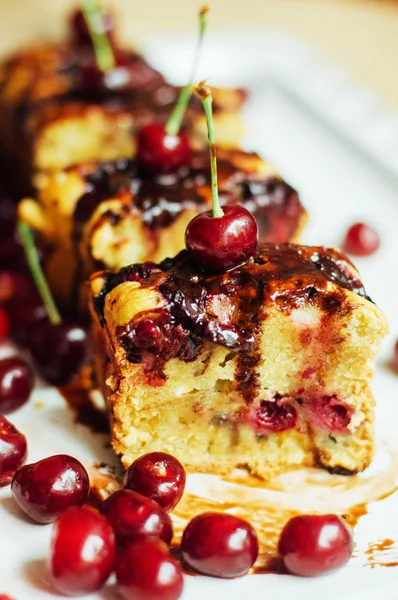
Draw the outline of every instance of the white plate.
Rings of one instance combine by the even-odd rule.
[[[353,503],[367,499],[383,487],[392,488],[398,472],[394,463],[396,430],[398,379],[387,366],[394,342],[398,336],[397,283],[398,236],[396,230],[398,222],[397,180],[398,174],[397,117],[387,112],[371,94],[354,87],[340,70],[323,63],[312,50],[286,37],[270,32],[234,33],[209,37],[200,75],[211,77],[210,84],[247,85],[252,95],[246,111],[247,134],[244,147],[257,150],[272,161],[299,191],[311,217],[302,241],[311,244],[338,245],[348,225],[357,220],[369,222],[379,231],[383,244],[376,256],[356,261],[369,294],[385,310],[393,331],[383,344],[373,388],[377,399],[377,423],[378,445],[377,457],[371,471],[360,478],[354,490]],[[252,575],[232,582],[201,577],[187,577],[183,600],[215,599],[226,597],[237,600],[248,594],[253,598],[285,599],[291,596],[296,599],[349,600],[381,598],[395,600],[398,596],[398,568],[370,568],[365,552],[369,544],[387,538],[398,541],[398,498],[397,494],[368,505],[368,514],[361,518],[355,530],[358,554],[347,567],[332,575],[311,580],[279,575]],[[82,425],[75,425],[72,414],[56,390],[38,388],[29,404],[11,416],[10,420],[28,436],[30,462],[55,453],[69,453],[77,457],[89,468],[96,462],[115,462],[106,436],[92,433]],[[31,600],[57,597],[47,582],[42,560],[47,556],[51,526],[37,526],[24,519],[14,505],[8,489],[0,489],[0,593],[8,593],[17,600]],[[194,40],[170,37],[153,39],[146,48],[148,58],[171,77],[182,83],[188,68]],[[291,496],[292,502],[314,510],[323,506],[337,510],[352,496],[325,493],[327,503],[311,488],[305,492]],[[199,494],[211,493],[208,478],[191,477],[187,487]],[[378,562],[398,562],[398,551],[394,545],[378,557]],[[103,591],[87,598],[114,598],[115,592],[111,581]]]

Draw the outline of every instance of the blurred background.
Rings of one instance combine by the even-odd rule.
[[[220,29],[263,27],[286,31],[318,48],[325,57],[348,70],[354,80],[380,94],[390,106],[398,108],[398,1],[388,0],[243,0],[212,0],[211,4],[212,12],[210,32]],[[130,0],[109,0],[117,9],[122,36],[125,41],[138,46],[145,38],[158,33],[184,32],[196,34],[196,11],[201,2],[194,0],[174,0],[170,3],[163,0],[145,0],[141,2]],[[0,0],[0,52],[7,51],[33,39],[56,38],[65,29],[66,23],[62,16],[66,14],[76,2],[72,0]]]

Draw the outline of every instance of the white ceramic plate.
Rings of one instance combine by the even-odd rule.
[[[210,77],[210,83],[247,86],[252,94],[246,112],[247,134],[244,147],[259,151],[276,165],[291,184],[297,188],[310,215],[310,223],[305,231],[303,241],[310,244],[338,245],[348,225],[361,219],[374,225],[381,235],[382,245],[376,256],[356,261],[369,294],[385,310],[393,331],[383,344],[373,388],[377,399],[377,456],[370,471],[356,479],[351,491],[343,484],[332,491],[321,482],[311,487],[297,481],[288,488],[297,490],[274,496],[276,505],[280,502],[307,510],[336,510],[377,496],[394,488],[398,474],[395,443],[398,394],[398,378],[387,366],[398,333],[397,283],[398,235],[398,191],[397,117],[387,112],[372,95],[353,86],[343,72],[322,62],[313,51],[289,38],[270,32],[236,32],[209,37],[200,75]],[[360,519],[355,531],[357,546],[356,556],[347,567],[334,574],[311,580],[279,575],[255,575],[232,581],[226,581],[201,577],[187,577],[183,600],[241,599],[246,593],[253,598],[285,599],[360,600],[379,598],[395,600],[398,596],[398,568],[386,568],[379,565],[398,561],[398,498],[396,494],[368,505],[368,514]],[[38,387],[30,403],[9,418],[28,436],[30,462],[55,453],[69,453],[77,457],[90,469],[94,462],[115,462],[106,436],[92,433],[84,426],[75,424],[73,415],[56,390]],[[0,489],[0,593],[7,593],[17,600],[32,600],[58,597],[48,583],[43,561],[48,553],[51,526],[38,526],[27,521],[16,508],[7,489]],[[153,39],[146,47],[147,57],[175,81],[184,82],[194,43],[192,39],[170,37]],[[187,488],[197,495],[212,495],[218,484],[217,478],[191,477]],[[386,538],[394,541],[388,549],[375,554],[377,565],[372,570],[367,552],[369,545]],[[115,598],[115,590],[111,580],[109,585],[92,598]],[[265,490],[264,502],[270,500]]]

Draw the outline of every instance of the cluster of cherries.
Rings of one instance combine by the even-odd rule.
[[[2,438],[0,461],[0,484],[11,483],[11,494],[21,510],[37,523],[55,523],[50,548],[49,567],[54,588],[62,594],[73,595],[87,594],[100,589],[115,571],[119,591],[126,600],[146,600],[157,597],[178,600],[183,590],[183,568],[169,547],[173,537],[173,528],[169,512],[173,510],[183,495],[186,479],[184,468],[176,458],[163,452],[155,452],[141,456],[126,471],[122,489],[113,493],[97,507],[89,503],[90,483],[87,471],[77,459],[67,455],[50,456],[33,464],[21,465],[26,455],[26,438],[1,416],[0,430]],[[181,549],[182,563],[192,570],[212,577],[233,578],[246,574],[257,560],[258,540],[254,528],[245,521],[228,513],[208,512],[194,517],[188,524],[182,536]],[[302,515],[294,518],[287,523],[281,533],[278,550],[287,571],[301,576],[314,576],[343,566],[352,555],[353,543],[351,531],[340,517],[333,515]],[[9,448],[9,455],[5,457],[4,448]]]

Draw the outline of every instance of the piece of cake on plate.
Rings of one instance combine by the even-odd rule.
[[[84,163],[59,172],[43,174],[36,178],[37,200],[27,199],[20,204],[20,216],[38,232],[38,240],[45,254],[44,266],[49,283],[59,302],[65,306],[76,301],[81,283],[94,271],[100,269],[117,270],[132,263],[150,261],[158,262],[169,256],[173,256],[185,247],[184,237],[187,224],[195,215],[207,209],[211,202],[211,190],[208,151],[193,151],[187,164],[173,173],[155,176],[141,171],[136,161],[122,161],[99,163]],[[218,149],[221,200],[232,197],[251,211],[259,223],[260,242],[278,242],[297,241],[308,218],[296,191],[281,178],[274,168],[256,154],[236,149]]]
[[[340,473],[351,474],[364,470],[371,461],[373,450],[374,401],[369,383],[380,342],[388,329],[382,312],[366,295],[358,273],[350,261],[338,250],[289,244],[273,245],[263,244],[247,262],[223,274],[206,274],[199,270],[186,251],[157,265],[152,263],[132,265],[116,273],[96,273],[91,280],[92,309],[97,346],[97,374],[106,391],[114,448],[126,468],[142,453],[158,450],[169,452],[182,461],[187,470],[227,475],[240,466],[263,478],[293,467],[318,466]]]

